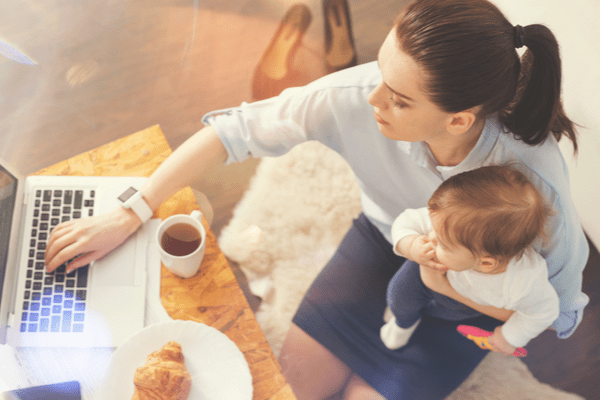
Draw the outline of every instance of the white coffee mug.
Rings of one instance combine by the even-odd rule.
[[[175,274],[181,277],[186,278],[194,276],[198,271],[205,253],[206,245],[206,233],[202,223],[202,213],[195,209],[190,215],[182,214],[178,214],[167,218],[159,225],[156,236],[156,242],[160,251],[161,259],[165,267]],[[180,228],[183,230],[189,229],[189,226],[195,228],[199,234],[200,243],[194,250],[184,255],[174,255],[184,248],[181,246],[175,249],[164,248],[165,242],[162,237],[169,228],[175,229]],[[175,240],[167,240],[172,246]],[[180,242],[184,244],[190,242]]]

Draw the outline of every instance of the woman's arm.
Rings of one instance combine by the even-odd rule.
[[[479,304],[464,296],[459,293],[450,285],[445,272],[422,266],[420,266],[420,271],[423,282],[428,288],[453,299],[481,313],[504,322],[506,322],[514,312],[514,311]]]
[[[225,161],[227,157],[227,152],[212,126],[207,126],[188,139],[169,156],[155,171],[141,189],[144,197],[150,207],[154,210],[159,207],[162,202],[168,198],[178,190],[188,185],[211,168]]]
[[[132,210],[127,210],[119,206],[107,214],[68,222],[58,225],[51,233],[46,251],[46,269],[52,271],[71,258],[80,256],[66,267],[68,272],[102,257],[121,244],[134,232],[138,229],[142,222]],[[227,152],[212,126],[207,126],[188,139],[161,164],[141,189],[144,198],[152,210],[157,209],[163,201],[214,166],[225,161],[227,157]]]

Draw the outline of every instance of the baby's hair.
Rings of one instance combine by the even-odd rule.
[[[541,195],[523,173],[507,166],[487,166],[458,174],[444,181],[433,194],[428,203],[428,208],[433,218],[441,218],[440,232],[435,232],[452,245],[460,245],[468,249],[476,256],[492,256],[504,261],[521,256],[526,248],[530,246],[539,237],[545,239],[545,228],[547,219],[551,212]]]

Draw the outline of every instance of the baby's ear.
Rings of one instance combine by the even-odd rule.
[[[498,272],[496,271],[501,265],[501,264],[500,260],[494,257],[490,256],[485,256],[481,258],[480,257],[479,264],[480,270],[485,273],[489,273]]]

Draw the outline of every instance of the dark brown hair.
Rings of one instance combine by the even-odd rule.
[[[561,101],[561,63],[557,41],[551,31],[543,25],[528,25],[523,28],[523,40],[527,49],[523,59],[531,61],[527,73],[520,78],[521,62],[515,48],[519,39],[512,24],[507,20],[497,7],[486,0],[418,0],[409,5],[397,18],[395,26],[401,50],[411,57],[423,68],[426,77],[425,88],[432,102],[446,112],[460,112],[476,106],[482,106],[481,115],[485,116],[497,112],[502,123],[519,139],[530,145],[541,144],[552,132],[558,141],[564,133],[573,143],[577,153],[577,142],[573,122],[565,115]]]
[[[514,257],[520,257],[525,249],[530,246],[539,237],[545,238],[545,227],[550,211],[542,197],[530,181],[520,172],[508,166],[487,166],[458,174],[444,181],[433,194],[428,203],[428,207],[433,219],[440,216],[440,235],[453,245],[460,245],[468,249],[476,256],[490,255],[506,262]]]

